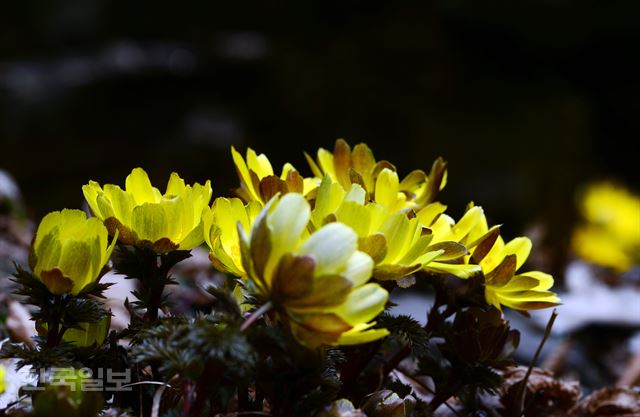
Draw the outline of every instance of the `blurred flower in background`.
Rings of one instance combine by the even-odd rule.
[[[611,182],[599,182],[588,185],[580,197],[579,207],[583,220],[581,224],[574,230],[571,242],[571,247],[577,256],[592,263],[613,269],[618,272],[626,271],[640,263],[640,197],[624,187]]]

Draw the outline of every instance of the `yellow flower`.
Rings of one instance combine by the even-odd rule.
[[[310,235],[307,228],[311,214],[309,204],[301,194],[290,193],[281,197],[276,196],[262,209],[248,237],[243,227],[238,227],[244,268],[260,296],[273,303],[281,319],[288,324],[297,340],[308,346],[327,345],[345,345],[365,343],[386,336],[388,330],[371,328],[375,323],[370,321],[383,311],[388,296],[387,291],[375,283],[368,283],[374,263],[368,255],[357,250],[357,234],[344,224],[333,223],[320,228]]]
[[[317,152],[316,162],[307,153],[305,155],[312,171],[318,182],[327,175],[335,182],[339,183],[345,191],[349,191],[352,184],[358,184],[365,189],[367,201],[375,201],[383,206],[393,213],[400,210],[419,209],[434,201],[437,194],[446,184],[447,175],[446,164],[440,157],[435,161],[428,176],[423,170],[414,170],[400,181],[395,167],[387,161],[376,161],[371,150],[367,145],[362,143],[355,146],[352,150],[342,138],[336,141],[333,153],[321,148]]]
[[[532,246],[531,241],[525,237],[517,237],[506,243],[499,234],[499,227],[493,227],[489,230],[484,212],[480,211],[481,215],[468,236],[469,242],[468,247],[474,251],[468,261],[480,263],[485,280],[485,296],[487,303],[501,310],[501,305],[517,310],[525,311],[546,308],[558,305],[560,300],[556,294],[550,290],[555,280],[551,275],[538,271],[532,271],[516,274],[519,269],[526,261],[530,253]]]
[[[141,168],[135,168],[127,177],[125,191],[116,185],[106,184],[103,189],[97,182],[91,181],[83,187],[83,193],[94,215],[104,222],[111,235],[119,231],[119,240],[124,244],[150,248],[159,254],[175,250],[188,250],[203,243],[202,211],[207,208],[212,192],[209,180],[203,185],[196,183],[192,186],[188,185],[175,173],[171,174],[164,196],[157,188],[152,187],[146,172]]]
[[[220,197],[215,200],[210,210],[203,212],[204,238],[210,249],[210,259],[215,267],[220,271],[227,272],[242,277],[246,275],[242,263],[237,225],[240,224],[245,232],[249,233],[262,207],[260,203],[253,201],[245,205],[239,198],[226,198]]]
[[[334,221],[346,224],[356,232],[359,238],[359,249],[370,255],[375,263],[373,277],[379,280],[396,280],[402,278],[430,265],[436,260],[443,262],[462,258],[467,252],[466,248],[457,242],[440,239],[434,243],[434,235],[431,230],[423,226],[417,217],[410,218],[405,212],[393,212],[383,205],[375,202],[365,203],[366,192],[359,184],[352,184],[347,192],[327,175],[323,180],[317,192],[314,209],[311,215],[313,227],[318,227]],[[459,274],[478,271],[479,267],[466,266],[455,272]]]
[[[588,187],[580,202],[580,207],[585,223],[577,227],[573,234],[571,244],[572,248],[577,255],[588,261],[623,272],[640,263],[640,197],[621,187],[613,184],[604,182],[594,184]]]
[[[236,195],[246,202],[256,201],[263,204],[278,193],[283,194],[290,192],[294,192],[306,194],[317,186],[317,182],[310,178],[304,179],[290,163],[285,164],[279,177],[275,175],[271,164],[267,157],[263,154],[257,155],[253,149],[247,148],[246,161],[232,146],[231,150],[233,159],[240,182],[241,186],[235,190]]]
[[[107,230],[100,220],[93,218],[88,219],[83,211],[66,209],[50,213],[43,218],[38,228],[33,245],[30,262],[34,275],[45,284],[51,293],[59,295],[67,293],[76,295],[88,286],[97,281],[115,245],[116,237],[109,246]]]

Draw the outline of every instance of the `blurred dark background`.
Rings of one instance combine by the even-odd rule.
[[[504,223],[509,238],[540,221],[550,237],[561,243],[571,227],[575,189],[590,179],[611,177],[637,187],[640,90],[638,57],[640,2],[636,1],[423,1],[223,2],[199,1],[176,3],[144,1],[72,0],[63,2],[13,2],[4,4],[0,22],[0,165],[17,179],[33,218],[63,207],[79,207],[82,202],[81,186],[90,179],[123,184],[125,175],[136,165],[146,168],[155,183],[164,186],[171,170],[191,181],[213,180],[214,195],[226,195],[237,182],[228,147],[265,151],[278,171],[286,160],[308,174],[302,151],[313,152],[320,146],[331,149],[336,138],[343,137],[352,144],[366,140],[378,158],[391,160],[403,175],[418,167],[427,170],[439,154],[449,161],[450,181],[442,196],[454,215],[460,215],[469,199],[485,207],[493,223]]]

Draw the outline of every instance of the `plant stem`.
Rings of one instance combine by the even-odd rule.
[[[254,322],[267,312],[273,308],[273,304],[269,301],[268,301],[252,313],[251,314],[240,327],[240,331],[242,332],[252,325],[253,321]]]
[[[47,334],[45,348],[48,349],[58,346],[62,338],[65,329],[60,330],[60,325],[61,315],[59,311],[58,312],[61,302],[61,297],[56,295],[53,302],[53,310],[47,322]]]
[[[148,299],[147,308],[143,318],[146,321],[151,323],[157,321],[159,308],[162,301],[162,294],[165,286],[166,276],[162,276],[161,259],[158,255],[151,251],[145,251],[145,259],[147,267],[147,273],[146,277],[140,279],[141,284],[148,295]]]

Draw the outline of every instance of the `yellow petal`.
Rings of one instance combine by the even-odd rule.
[[[347,225],[355,231],[359,237],[367,237],[371,232],[370,223],[371,225],[371,216],[370,212],[364,205],[349,201],[343,203],[337,211],[336,216],[339,221]]]
[[[112,208],[114,216],[125,226],[130,227],[131,225],[131,215],[136,204],[134,198],[131,194],[124,191],[118,186],[109,184],[104,185],[104,193]]]
[[[387,241],[387,255],[383,263],[395,263],[399,261],[409,248],[415,235],[420,233],[421,229],[417,219],[409,220],[404,213],[396,213],[388,217],[388,218],[380,229]]]
[[[354,202],[362,205],[365,204],[366,192],[367,191],[358,184],[352,184],[351,187],[345,196],[344,201]]]
[[[342,305],[334,310],[336,314],[346,322],[353,326],[361,323],[365,323],[370,321],[383,311],[388,298],[388,292],[378,284],[374,283],[369,283],[352,290]]]
[[[136,204],[139,205],[146,203],[158,203],[161,197],[159,190],[158,190],[151,185],[150,181],[146,172],[141,168],[134,168],[131,173],[127,176],[125,184],[127,192],[131,194],[135,200]]]
[[[72,294],[76,295],[82,289],[91,281],[91,277],[88,276],[90,272],[90,267],[91,251],[90,246],[86,242],[70,240],[62,243],[62,249],[59,263],[59,267],[66,277],[69,277],[73,282]]]
[[[183,179],[176,173],[172,172],[168,183],[165,195],[170,196],[179,196],[184,192],[185,188],[185,183]]]
[[[246,163],[242,156],[237,152],[233,146],[231,148],[232,156],[236,169],[238,175],[241,183],[242,188],[248,193],[251,200],[256,201],[262,201],[258,191],[253,185],[253,181],[250,173]]]
[[[386,329],[373,329],[365,330],[371,326],[359,325],[348,331],[343,333],[335,344],[338,345],[354,345],[368,343],[380,339],[389,335],[389,331]],[[372,323],[369,325],[373,325],[376,323]]]
[[[532,244],[529,238],[525,237],[518,237],[508,242],[504,247],[504,252],[505,256],[512,254],[516,255],[517,262],[516,267],[517,271],[527,259],[530,253],[532,248]]]
[[[317,153],[319,165],[322,170],[324,174],[328,174],[332,180],[336,181],[338,180],[336,174],[334,167],[334,161],[333,154],[325,149],[320,148]]]
[[[310,209],[309,204],[302,195],[294,193],[289,193],[284,196],[275,204],[275,208],[267,215],[267,224],[270,231],[271,239],[271,251],[268,262],[265,269],[265,275],[268,281],[272,271],[283,254],[296,251],[302,234],[307,227],[310,217]],[[262,210],[270,210],[267,206]]]
[[[541,290],[546,290],[550,289],[553,285],[554,281],[553,277],[549,274],[543,272],[537,271],[529,271],[516,276],[516,277],[529,277],[533,278],[538,281],[538,285],[532,289]]]
[[[419,211],[416,215],[422,224],[427,227],[430,227],[440,214],[444,213],[447,207],[439,202],[435,202],[428,205]]]
[[[36,236],[36,242],[34,245],[34,249],[36,257],[35,261],[35,265],[31,265],[35,275],[39,276],[42,271],[50,270],[58,266],[62,250],[62,246],[60,242],[57,238],[58,233],[56,229],[44,235],[39,230]]]
[[[480,266],[476,265],[460,264],[452,264],[442,263],[434,261],[429,263],[424,269],[438,273],[449,273],[459,278],[465,279],[470,277],[475,274],[480,272],[481,270]]]
[[[470,233],[470,232],[476,225],[479,220],[484,216],[483,210],[480,206],[476,206],[466,211],[462,218],[452,227],[452,234],[448,240],[459,242]]]
[[[152,242],[159,240],[167,236],[167,220],[165,212],[160,204],[145,203],[133,209],[132,218],[132,228],[137,234],[140,240],[146,240]]]
[[[387,168],[384,168],[377,177],[375,187],[375,201],[391,211],[395,211],[396,203],[398,199],[399,185],[399,181],[397,173]]]
[[[203,223],[201,222],[179,242],[178,249],[181,250],[190,250],[202,244],[204,240],[203,233]]]
[[[98,183],[94,181],[88,181],[90,182],[82,187],[83,194],[86,200],[93,215],[103,220],[108,216],[105,217],[99,207],[97,201],[98,195],[102,193],[102,189]]]
[[[345,192],[339,184],[332,181],[329,176],[325,176],[322,181],[318,190],[315,206],[313,212],[313,219],[314,225],[318,228],[322,226],[325,218],[330,214],[335,212],[345,196]]]
[[[372,258],[364,252],[356,251],[349,258],[343,271],[340,271],[341,275],[349,279],[352,283],[354,287],[358,287],[366,283],[370,278],[372,274],[374,264]]]
[[[307,255],[312,257],[316,262],[315,276],[334,274],[343,269],[348,260],[357,249],[357,236],[354,231],[345,225],[340,223],[331,223],[314,232],[302,245],[296,253],[303,256]]]
[[[177,241],[181,240],[180,238],[187,234],[192,230],[192,218],[191,221],[185,221],[184,216],[186,213],[185,206],[184,208],[185,203],[181,198],[176,195],[169,195],[162,198],[160,205],[165,212],[165,217],[167,220],[167,228],[165,237],[173,238]]]
[[[247,162],[248,168],[256,173],[259,179],[269,176],[274,174],[272,167],[268,159],[265,154],[257,155],[253,149],[249,148],[247,150]]]

